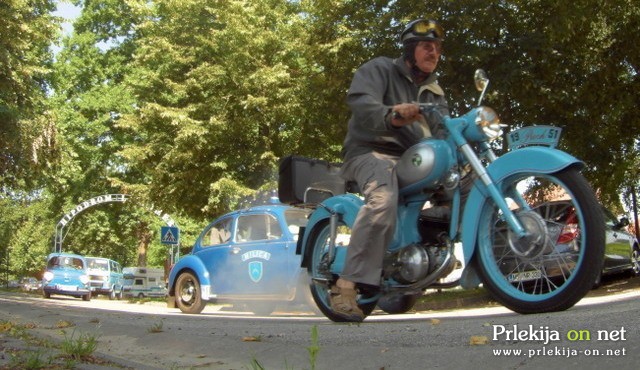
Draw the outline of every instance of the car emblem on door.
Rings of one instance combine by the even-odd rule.
[[[257,283],[261,280],[263,273],[263,265],[261,261],[251,261],[248,265],[249,271],[249,275],[252,281]]]

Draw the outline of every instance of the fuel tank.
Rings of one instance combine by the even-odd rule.
[[[435,190],[443,184],[455,163],[455,155],[450,146],[446,141],[437,139],[425,139],[411,147],[402,155],[396,166],[396,171],[399,183],[399,187],[402,194],[427,190]]]

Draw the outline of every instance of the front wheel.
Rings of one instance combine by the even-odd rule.
[[[200,314],[204,308],[206,303],[201,296],[201,287],[197,278],[191,272],[183,272],[177,279],[175,291],[176,297],[176,304],[183,313],[194,314]]]
[[[517,173],[500,183],[500,191],[507,196],[507,202],[527,232],[525,237],[519,238],[509,228],[502,213],[490,199],[484,203],[478,228],[477,251],[472,261],[485,287],[497,301],[512,310],[523,314],[558,311],[570,308],[582,298],[592,287],[602,270],[605,243],[604,220],[600,205],[587,181],[576,169],[568,168],[553,174]]]
[[[335,322],[348,322],[352,321],[335,312],[331,307],[329,298],[331,285],[333,285],[337,279],[337,275],[331,273],[328,258],[330,234],[330,224],[327,222],[319,226],[311,240],[311,259],[309,269],[309,273],[312,279],[311,292],[313,299],[320,310],[326,317]],[[376,306],[377,300],[370,294],[360,294],[357,296],[358,306],[363,312],[365,316],[369,316]],[[348,248],[351,231],[345,224],[341,223],[338,227],[338,235],[336,242],[342,248]]]

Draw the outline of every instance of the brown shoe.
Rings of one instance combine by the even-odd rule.
[[[344,318],[345,320],[355,322],[361,322],[364,320],[365,316],[362,310],[357,305],[356,297],[357,293],[355,289],[347,288],[340,288],[334,285],[331,289],[330,296],[330,301],[331,307],[336,314]]]

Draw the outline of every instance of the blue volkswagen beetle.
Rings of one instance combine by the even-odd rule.
[[[229,213],[215,220],[205,228],[196,241],[190,254],[183,256],[173,267],[170,273],[168,283],[168,306],[173,308],[177,306],[182,312],[193,314],[200,313],[208,302],[221,302],[246,303],[254,313],[264,315],[270,314],[280,302],[297,300],[307,303],[308,285],[306,273],[300,267],[300,256],[295,254],[299,230],[307,224],[309,210],[279,204],[254,207]]]

